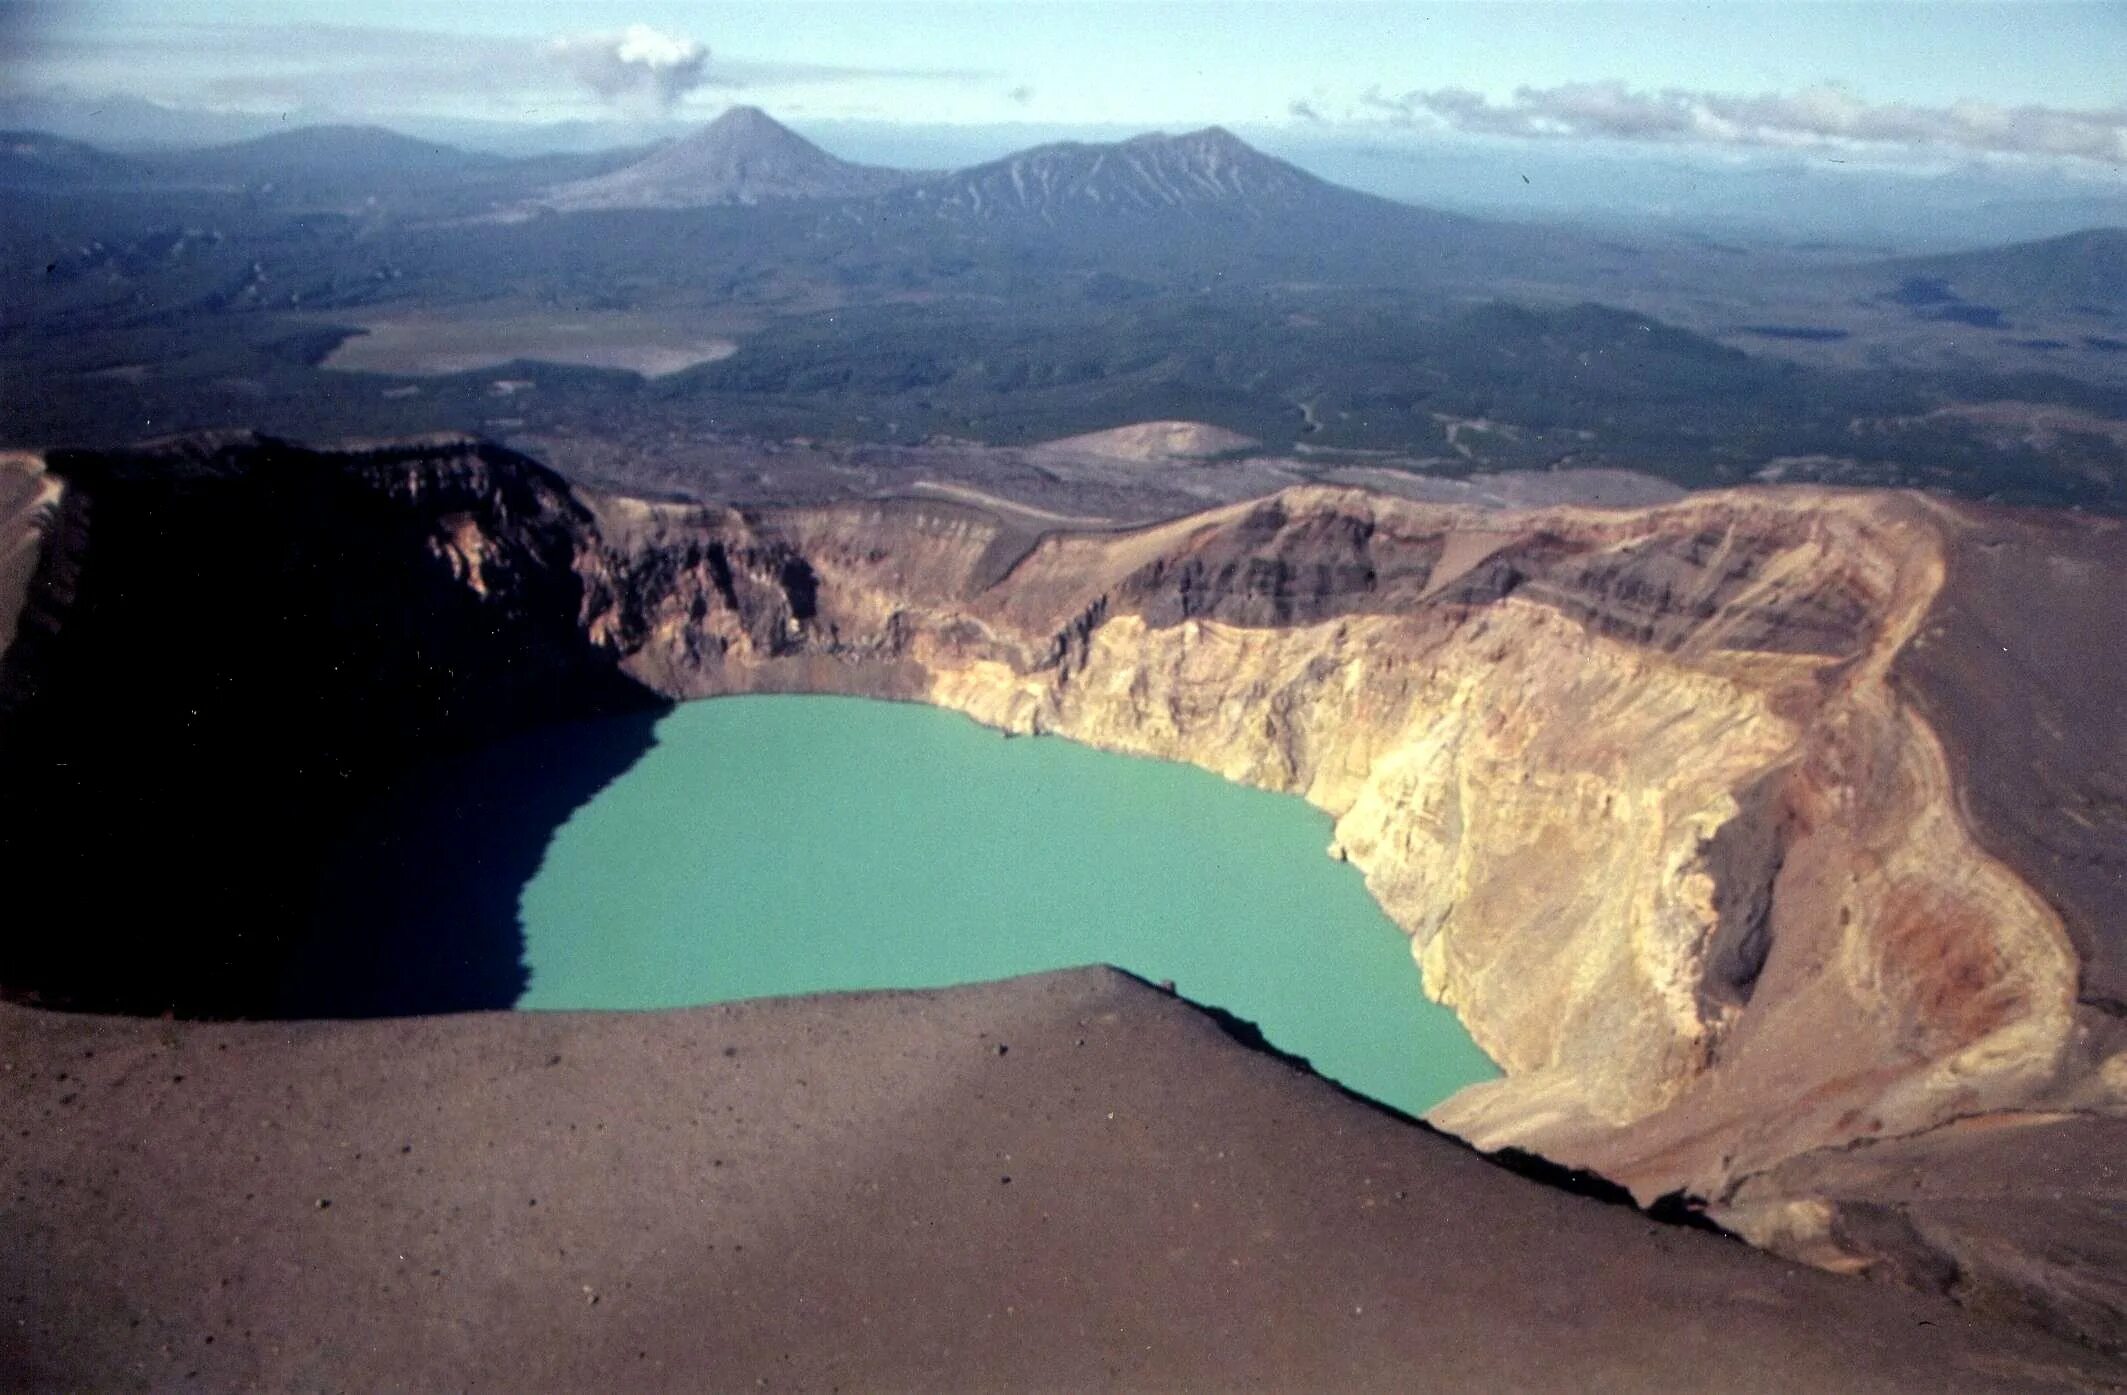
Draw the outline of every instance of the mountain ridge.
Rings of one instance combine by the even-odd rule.
[[[0,129],[0,185],[17,188],[83,188],[125,183],[140,178],[144,170],[138,162],[95,145],[36,130]]]
[[[2086,313],[2119,314],[2127,311],[2127,228],[2100,225],[2052,237],[1983,247],[1969,251],[1915,258],[1902,258],[1878,264],[1878,270],[1902,277],[1900,296],[1918,304],[1928,297],[1944,301],[1976,299],[1995,304],[2066,309]]]
[[[1176,135],[1152,131],[1109,143],[1059,142],[1036,146],[929,180],[897,192],[887,201],[908,210],[918,206],[939,216],[994,222],[1022,219],[1054,226],[1078,221],[1152,217],[1177,213],[1194,217],[1227,216],[1256,221],[1320,207],[1324,201],[1356,201],[1383,210],[1409,207],[1324,180],[1282,159],[1261,152],[1222,127],[1212,126]]]
[[[468,151],[373,124],[324,124],[295,127],[238,141],[156,155],[156,164],[187,171],[269,172],[312,173],[321,163],[375,170],[413,170],[425,173],[443,170],[485,168],[503,163],[501,157]]]

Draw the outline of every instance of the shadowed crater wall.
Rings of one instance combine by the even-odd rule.
[[[0,982],[11,995],[61,1006],[194,1016],[335,1015],[506,1006],[523,986],[514,902],[502,886],[529,873],[553,825],[646,750],[655,700],[580,635],[581,582],[573,568],[584,516],[556,477],[493,446],[439,442],[324,458],[293,446],[241,437],[131,455],[53,454],[47,467],[65,489],[42,522],[46,538],[0,683],[0,862],[10,869],[18,932],[0,941]],[[465,793],[462,827],[481,829],[472,849],[436,842],[446,830],[409,830],[375,844],[377,896],[433,874],[434,898],[402,897],[404,915],[374,919],[355,901],[321,908],[299,963],[284,962],[312,916],[313,886],[343,824],[410,765],[555,717],[634,710],[647,714],[601,747],[573,746],[571,760]]]
[[[528,985],[519,895],[535,874],[558,827],[653,747],[660,710],[648,709],[605,719],[561,724],[402,771],[345,820],[340,834],[319,856],[316,885],[270,1002],[274,1015],[296,1017],[368,1017],[513,1007]]]

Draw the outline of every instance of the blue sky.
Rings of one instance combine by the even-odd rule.
[[[1214,123],[1461,131],[1522,139],[1617,139],[1658,144],[1961,146],[1996,154],[2024,151],[2118,168],[2127,158],[2127,5],[2116,3],[1777,3],[1389,3],[886,3],[513,3],[313,0],[94,1],[0,0],[1,83],[16,91],[60,84],[85,92],[119,91],[180,105],[372,118],[403,113],[545,122],[610,115],[704,117],[742,100],[795,119],[1182,127]]]

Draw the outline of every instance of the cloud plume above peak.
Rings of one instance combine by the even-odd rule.
[[[549,45],[549,54],[596,95],[609,102],[650,105],[661,111],[670,109],[682,96],[708,82],[709,49],[698,41],[669,34],[643,24],[633,24],[618,33],[588,34],[558,38]]]
[[[2127,107],[2079,110],[1966,101],[1940,107],[1868,102],[1843,85],[1821,85],[1787,93],[1740,95],[1681,90],[1641,91],[1615,81],[1517,89],[1511,99],[1496,102],[1481,94],[1458,88],[1419,90],[1393,97],[1371,90],[1361,104],[1374,117],[1409,124],[1438,124],[1461,132],[1533,138],[1587,138],[1776,147],[1825,145],[1917,147],[1968,153],[2060,157],[2118,165],[2127,162]]]

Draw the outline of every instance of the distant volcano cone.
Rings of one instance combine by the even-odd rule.
[[[542,201],[562,210],[688,207],[856,197],[879,193],[908,181],[901,172],[853,164],[837,159],[751,105],[732,108],[696,133],[674,141],[634,164],[602,176],[556,187]]]

